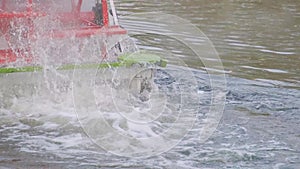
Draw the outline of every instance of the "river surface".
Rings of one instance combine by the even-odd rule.
[[[193,79],[189,82],[183,83],[181,87],[196,89],[196,93],[201,94],[196,113],[196,119],[189,133],[177,144],[171,149],[150,157],[132,158],[119,156],[113,152],[109,153],[98,146],[86,135],[77,119],[76,114],[69,114],[73,109],[57,102],[45,103],[39,112],[29,113],[25,115],[20,112],[14,112],[2,106],[0,110],[0,169],[13,168],[176,168],[233,168],[296,169],[300,168],[300,50],[300,1],[296,0],[218,0],[214,1],[202,0],[149,0],[145,1],[135,0],[128,0],[124,1],[116,0],[121,25],[127,28],[140,48],[161,54],[170,64],[168,68],[159,70],[155,81],[160,90],[175,81],[172,77],[167,77],[167,72],[182,79],[189,77]],[[226,76],[226,94],[225,107],[216,129],[207,140],[202,141],[199,135],[203,124],[203,119],[212,104],[212,90],[209,72],[210,67],[189,48],[188,44],[184,44],[175,39],[176,31],[165,37],[162,32],[167,32],[162,24],[151,21],[142,21],[137,14],[150,15],[153,15],[161,14],[169,17],[175,15],[192,24],[204,33],[212,43],[217,51],[223,65],[223,70],[216,70]],[[188,33],[176,32],[191,42],[198,42],[198,38]],[[176,93],[176,86],[165,89]],[[193,110],[195,106],[192,102],[185,103]],[[151,30],[142,35],[140,29]],[[167,102],[171,104],[178,101],[171,99]],[[139,134],[150,134],[145,129]],[[43,104],[42,99],[35,104]]]

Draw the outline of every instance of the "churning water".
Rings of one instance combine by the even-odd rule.
[[[122,23],[128,29],[140,48],[159,54],[172,63],[166,68],[158,69],[153,83],[156,87],[151,99],[145,102],[138,102],[135,97],[128,97],[125,93],[129,90],[120,88],[125,94],[120,96],[113,89],[110,83],[103,85],[95,80],[84,89],[79,86],[72,92],[63,95],[53,92],[45,99],[16,97],[6,104],[1,99],[0,120],[0,168],[196,168],[254,168],[295,169],[300,168],[300,137],[299,46],[299,32],[300,2],[293,0],[286,1],[256,0],[247,1],[239,0],[213,1],[199,0],[158,1],[154,0],[140,1],[133,0],[129,1],[116,1]],[[216,90],[212,87],[211,79],[220,79],[219,74],[211,75],[208,67],[190,47],[178,40],[178,35],[195,44],[201,43],[201,38],[195,37],[187,32],[170,32],[166,26],[160,22],[153,23],[153,20],[142,20],[133,13],[154,12],[173,14],[191,22],[205,33],[215,45],[224,66],[224,70],[213,67],[218,72],[225,73],[227,84],[225,107],[217,128],[207,140],[203,140],[202,129],[206,126],[213,100],[218,98],[213,96]],[[140,139],[160,136],[168,129],[173,127],[178,133],[168,137],[181,142],[176,143],[169,139],[159,139],[150,143],[135,142],[131,144],[122,140],[126,136]],[[185,122],[191,122],[192,128],[185,124],[178,125],[188,129],[182,131],[174,126],[180,114],[188,116]],[[123,135],[118,142],[111,140],[113,144],[101,144],[105,137],[114,137],[111,133],[112,129]],[[107,78],[118,80],[118,74]],[[159,146],[164,140],[172,146],[167,145]],[[113,86],[119,86],[118,81],[113,81]],[[81,75],[76,81],[88,77]],[[129,158],[133,154],[142,158]],[[130,117],[131,121],[126,121],[123,117]],[[117,69],[111,73],[121,73]],[[221,99],[224,91],[219,91]],[[108,123],[113,128],[106,128]],[[96,137],[99,132],[102,137]],[[178,139],[185,134],[184,139]],[[103,118],[99,118],[99,111]],[[153,156],[147,157],[151,152]],[[211,59],[214,64],[216,60]],[[98,74],[103,72],[92,72]],[[132,109],[138,111],[127,111]]]

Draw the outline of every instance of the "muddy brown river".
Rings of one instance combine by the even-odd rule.
[[[35,103],[45,107],[34,109],[40,112],[29,112],[24,114],[10,109],[4,106],[0,107],[0,169],[17,168],[146,168],[161,169],[165,168],[192,169],[206,168],[279,169],[300,169],[300,24],[300,0],[217,0],[213,1],[205,0],[149,0],[145,1],[137,0],[115,0],[121,25],[126,28],[140,49],[157,53],[169,62],[169,66],[165,69],[159,69],[154,81],[158,87],[157,91],[164,91],[168,109],[162,112],[161,119],[157,119],[151,126],[142,124],[131,124],[125,127],[123,121],[110,113],[105,115],[115,129],[139,138],[155,137],[161,130],[168,128],[173,119],[168,115],[180,108],[186,113],[190,111],[195,114],[192,127],[188,131],[175,145],[149,156],[140,154],[140,158],[126,157],[115,149],[99,144],[84,132],[76,114],[70,114],[74,108],[55,102],[45,102],[36,99]],[[218,115],[216,125],[211,125],[209,129],[213,130],[208,139],[202,139],[203,128],[210,116],[212,104],[219,97],[212,97],[214,93],[211,78],[216,78],[216,83],[225,76],[226,84],[222,90],[226,95],[223,111]],[[216,58],[203,58],[190,48],[190,44],[198,45],[202,42],[209,42],[209,49],[200,47],[205,54],[214,47]],[[160,150],[158,144],[168,147],[158,139],[150,143],[145,149]],[[185,24],[194,28],[202,33],[200,38],[185,28]],[[169,33],[168,27],[162,23],[178,24],[178,28]],[[166,16],[167,21],[155,20],[149,15],[158,16]],[[95,123],[95,131],[110,133],[111,129],[98,129]],[[121,139],[115,146],[124,147]],[[219,73],[215,75],[210,74],[211,69]],[[136,151],[134,146],[126,152]],[[181,101],[176,99],[179,92],[181,96]],[[182,37],[187,43],[180,41],[178,37]],[[18,102],[26,105],[26,99]],[[154,105],[158,104],[162,100],[157,100]],[[195,104],[194,96],[199,100]],[[121,107],[116,113],[122,112]],[[223,65],[218,67],[220,61]]]

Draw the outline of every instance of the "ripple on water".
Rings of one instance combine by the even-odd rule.
[[[117,5],[121,15],[128,15],[138,12],[153,11],[160,11],[178,15],[186,19],[190,20],[212,39],[224,62],[225,69],[242,78],[228,77],[228,89],[226,107],[223,118],[213,136],[205,144],[199,143],[198,135],[203,124],[202,120],[209,108],[211,89],[207,78],[201,70],[196,78],[199,82],[198,93],[205,97],[200,102],[200,109],[197,115],[198,120],[194,127],[181,143],[169,151],[161,155],[144,159],[133,159],[115,156],[94,145],[82,130],[75,115],[69,110],[59,106],[53,109],[50,104],[36,110],[47,109],[45,114],[37,112],[35,115],[12,112],[4,108],[0,109],[0,166],[10,168],[22,168],[26,166],[34,168],[196,168],[279,168],[300,168],[299,119],[300,92],[292,88],[299,87],[299,31],[299,1],[288,1],[256,0],[247,2],[238,0],[209,2],[204,0],[179,0],[174,4],[173,0],[158,1],[154,0],[141,1],[137,0],[130,1],[120,1]],[[152,40],[150,45],[138,44],[143,48],[155,51],[163,51],[163,47],[155,44],[165,37]],[[195,56],[187,54],[176,45],[170,49],[193,61]],[[157,83],[168,85],[175,80],[164,75]],[[153,34],[163,31],[155,28]],[[189,35],[187,39],[197,43]],[[144,35],[145,40],[153,35]],[[128,24],[138,25],[137,21]],[[137,37],[138,41],[144,37]],[[1,99],[0,107],[4,103]]]

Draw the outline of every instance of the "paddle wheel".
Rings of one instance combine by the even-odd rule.
[[[90,63],[94,63],[98,62],[104,58],[111,62],[117,61],[117,56],[123,53],[134,52],[135,46],[127,37],[127,31],[119,26],[113,1],[101,0],[102,1],[86,0],[0,0],[0,67],[20,67],[36,65],[42,65],[40,55],[42,47],[42,53],[49,45],[49,41],[56,45],[52,49],[47,51],[51,62],[47,63],[59,65],[64,64],[69,64],[75,62]],[[77,46],[75,50],[86,58],[71,58],[63,55],[63,51],[71,47],[66,45],[72,41],[71,46]],[[94,47],[89,43],[97,43],[96,50],[92,55],[82,48]],[[62,51],[59,56],[55,56],[58,51]]]
[[[163,66],[167,64],[159,56],[139,51],[125,29],[119,26],[118,19],[113,0],[38,0],[0,0],[0,108],[10,109],[19,112],[31,112],[35,104],[38,109],[44,103],[56,102],[63,102],[70,96],[83,99],[84,108],[88,100],[92,102],[93,94],[88,92],[98,88],[101,98],[105,98],[114,93],[123,100],[131,100],[126,96],[133,95],[143,101],[149,100],[151,91],[149,86],[153,85],[153,79],[155,71],[152,66]]]

